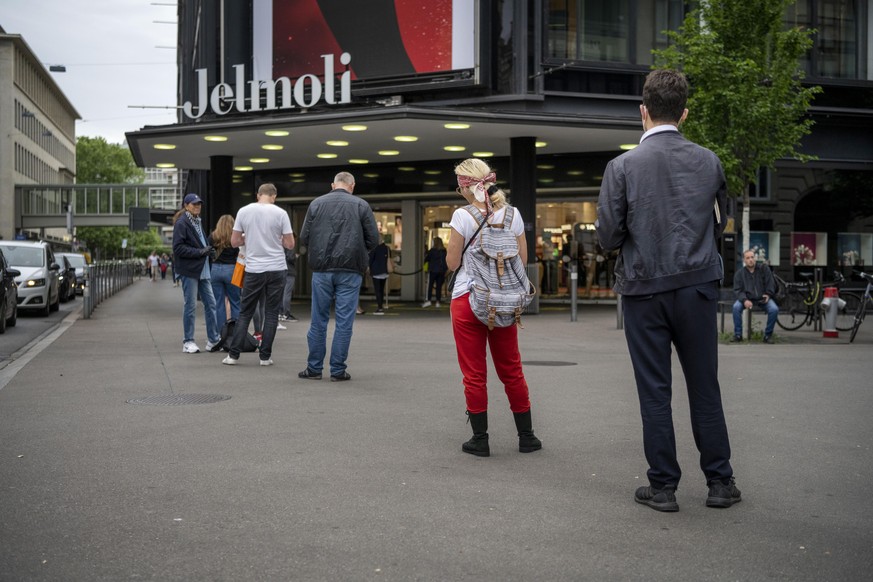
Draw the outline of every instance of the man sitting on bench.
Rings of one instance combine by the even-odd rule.
[[[733,289],[735,294],[736,300],[733,306],[734,336],[730,342],[742,342],[742,318],[743,310],[759,306],[767,312],[767,321],[764,333],[763,342],[769,344],[773,343],[772,336],[779,309],[775,301],[770,299],[775,295],[776,289],[775,281],[769,268],[766,264],[757,265],[754,250],[745,250],[743,254],[744,268],[740,269],[735,273]]]

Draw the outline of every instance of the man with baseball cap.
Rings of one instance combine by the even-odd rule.
[[[215,318],[215,302],[210,279],[210,265],[208,259],[213,250],[207,242],[207,234],[201,222],[202,199],[196,193],[189,193],[184,197],[183,206],[185,211],[179,217],[174,225],[173,238],[174,272],[179,275],[182,284],[184,300],[183,317],[183,353],[197,353],[201,350],[194,340],[196,307],[198,293],[203,303],[207,335],[206,351],[213,351],[220,339],[220,335]]]

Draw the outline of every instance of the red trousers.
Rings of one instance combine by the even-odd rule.
[[[488,410],[486,342],[490,347],[493,363],[507,395],[512,413],[522,413],[530,410],[529,390],[523,372],[518,345],[517,326],[490,329],[476,318],[470,307],[468,295],[466,294],[451,301],[451,311],[453,331],[459,363],[462,372],[467,409],[470,413],[480,413]]]

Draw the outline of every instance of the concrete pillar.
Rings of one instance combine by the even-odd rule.
[[[232,186],[233,156],[210,156],[209,189],[205,196],[201,195],[204,199],[204,212],[206,216],[206,223],[210,229],[214,227],[219,217],[225,214],[236,215],[232,203]]]
[[[536,261],[536,157],[535,137],[517,137],[511,138],[510,151],[510,166],[509,187],[511,191],[511,204],[520,212],[525,224],[525,231],[528,261],[527,269],[529,277],[536,287],[539,283],[538,268]],[[539,313],[539,296],[538,294],[525,312],[534,313]]]
[[[404,200],[401,204],[402,226],[402,238],[401,247],[402,265],[400,270],[405,273],[411,273],[421,268],[423,252],[422,248],[423,226],[421,216],[420,204],[415,200]],[[420,295],[421,276],[416,275],[401,276],[401,301],[416,301]]]

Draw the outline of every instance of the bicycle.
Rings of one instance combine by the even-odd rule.
[[[873,301],[873,275],[856,270],[855,272],[865,279],[867,283],[863,298],[859,297],[857,308],[855,311],[849,342],[853,342],[860,326],[863,322],[868,307]]]
[[[822,287],[835,286],[839,288],[846,279],[838,272],[834,272],[835,280],[831,283],[824,284],[816,279],[814,273],[799,273],[807,280],[803,282],[788,282],[774,273],[774,278],[780,291],[777,291],[777,303],[780,308],[776,323],[784,330],[791,331],[799,329],[805,325],[812,325],[823,318],[824,312],[821,306],[822,292]],[[835,327],[839,331],[849,331],[853,328],[855,308],[860,304],[861,298],[856,294],[849,291],[840,295],[845,302],[844,307],[839,310]]]

